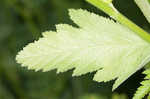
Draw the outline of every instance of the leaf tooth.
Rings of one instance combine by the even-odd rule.
[[[114,25],[116,26],[117,24],[112,20],[108,18],[105,18],[101,16],[99,16],[91,12],[90,13],[86,10],[80,9],[77,10],[73,9],[69,9],[69,15],[70,17],[73,21],[75,23],[80,27],[85,29],[85,28],[87,29],[92,28],[97,29],[95,28],[100,28],[102,29],[103,27],[108,28],[107,26],[109,25],[107,24]]]
[[[101,67],[99,63],[98,64],[96,60],[97,58],[97,57],[89,52],[86,52],[90,54],[88,54],[89,58],[88,59],[85,55],[85,58],[82,58],[85,60],[82,60],[76,64],[79,64],[79,66],[76,66],[75,70],[73,72],[73,76],[78,76],[91,72],[93,72],[100,69]],[[82,64],[84,65],[81,65]]]
[[[61,56],[58,55],[53,56],[50,60],[49,58],[49,63],[48,61],[47,65],[44,66],[42,71],[45,72],[55,69],[57,69],[56,62],[56,60]]]
[[[85,65],[83,66],[85,67],[75,68],[75,70],[73,72],[72,76],[79,76],[89,73],[91,73],[100,69],[100,66],[95,66],[91,64],[87,65],[89,64]]]
[[[108,81],[116,79],[118,75],[117,76],[116,72],[109,70],[108,70],[104,68],[102,69],[97,71],[95,75],[94,76],[93,80],[97,81],[98,82],[108,82]],[[108,75],[109,75],[109,76],[108,77]]]
[[[44,38],[52,38],[56,37],[56,34],[58,34],[54,31],[45,31],[47,32],[43,32],[42,35]]]
[[[76,60],[72,60],[74,59],[74,55],[75,53],[78,54],[78,52],[74,51],[69,53],[63,57],[63,61],[61,61],[58,63],[59,65],[57,68],[57,73],[64,72],[68,70],[73,69],[76,64]]]

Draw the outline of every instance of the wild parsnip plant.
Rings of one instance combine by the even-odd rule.
[[[113,86],[113,90],[116,88],[133,74],[137,71],[145,66],[150,60],[150,35],[145,31],[132,22],[120,13],[113,5],[112,0],[87,0],[87,1],[103,11],[116,21],[115,23],[112,19],[100,16],[82,9],[70,9],[69,14],[71,19],[75,24],[79,26],[79,28],[77,28],[67,24],[60,24],[56,25],[57,31],[48,31],[43,33],[43,37],[33,43],[31,43],[25,47],[20,51],[16,57],[17,62],[21,64],[29,69],[38,71],[41,70],[45,72],[50,70],[57,69],[57,73],[64,72],[71,69],[74,69],[73,76],[79,76],[88,73],[96,71],[96,73],[94,76],[94,80],[100,82],[105,82],[116,79],[116,80]],[[150,5],[148,0],[135,0],[143,12],[146,17],[149,22],[150,20],[150,9]],[[134,99],[142,99],[150,90],[148,90],[139,97],[138,95],[141,94],[141,89],[140,87],[134,97]],[[142,83],[142,86],[145,86],[146,83]],[[146,84],[146,85],[150,88],[150,84]]]

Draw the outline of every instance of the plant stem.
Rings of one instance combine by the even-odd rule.
[[[116,10],[118,9],[115,9],[112,3],[112,1],[108,0],[85,0],[96,7],[100,9],[109,15],[109,16],[113,18],[120,23],[126,26],[137,34],[143,39],[150,43],[150,34],[145,31],[141,28],[135,24],[123,15],[118,11]]]

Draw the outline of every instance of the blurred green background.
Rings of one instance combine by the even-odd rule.
[[[141,75],[142,70],[139,71],[131,77],[125,82],[117,89],[112,93],[111,89],[113,81],[106,83],[98,83],[92,80],[93,74],[87,74],[80,77],[76,77],[72,78],[71,75],[72,71],[66,72],[67,73],[56,74],[55,71],[46,72],[46,73],[30,71],[25,68],[20,67],[20,65],[16,63],[15,58],[17,52],[21,50],[24,46],[33,41],[41,37],[41,33],[48,30],[55,30],[55,24],[64,23],[70,24],[74,25],[72,21],[70,21],[68,14],[68,10],[66,9],[73,8],[77,9],[82,8],[94,12],[100,15],[108,17],[104,13],[87,3],[83,0],[0,0],[0,99],[130,99],[138,86],[140,85],[139,82],[143,79],[144,75]],[[137,24],[146,30],[150,32],[150,26],[147,22],[143,15],[135,4],[133,0],[114,0],[114,3],[117,8],[122,13]]]

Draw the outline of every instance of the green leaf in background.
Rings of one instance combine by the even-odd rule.
[[[144,15],[147,19],[150,24],[150,0],[135,0],[136,3],[139,7],[143,13]]]
[[[125,94],[121,94],[115,93],[112,95],[112,99],[128,99],[128,98]]]
[[[71,18],[80,28],[76,28],[66,24],[61,24],[56,26],[57,32],[49,31],[43,33],[43,37],[33,43],[26,46],[23,50],[19,52],[16,58],[17,62],[30,69],[38,71],[38,70],[47,71],[57,69],[57,73],[64,72],[74,68],[73,76],[79,76],[90,72],[97,71],[94,77],[94,80],[100,82],[104,81],[105,82],[116,79],[114,86],[113,84],[113,89],[116,88],[130,76],[149,62],[150,58],[150,44],[145,41],[138,36],[136,34],[126,27],[109,19],[102,17],[81,9],[77,10],[70,9],[69,12]]]
[[[145,80],[141,82],[141,86],[139,87],[134,95],[133,99],[143,99],[146,95],[150,93],[150,69],[147,69],[142,73],[146,75]],[[147,99],[149,99],[148,97]]]
[[[79,99],[109,99],[105,97],[107,96],[105,96],[94,94],[88,94],[90,93],[86,94],[80,97]]]

